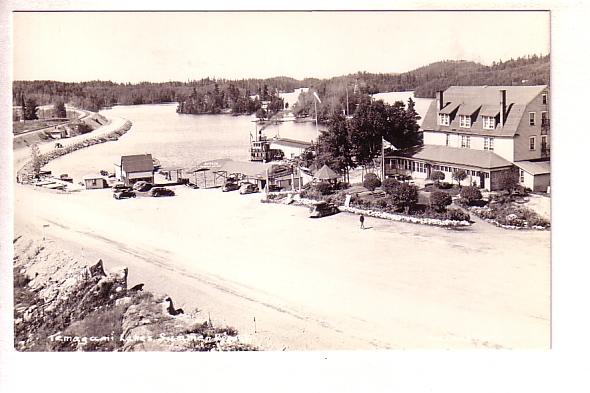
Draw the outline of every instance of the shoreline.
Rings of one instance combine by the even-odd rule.
[[[63,143],[63,147],[50,149],[50,144],[55,143],[55,139],[43,144],[45,152],[40,149],[41,153],[39,157],[41,164],[41,168],[54,159],[61,157],[78,150],[98,144],[114,141],[131,129],[132,125],[131,121],[117,117],[109,119],[110,122],[98,128],[91,132],[74,137]],[[21,183],[28,183],[33,177],[32,158],[28,161],[15,163],[15,168],[19,167],[16,171],[17,181]],[[21,151],[26,149],[24,147]]]
[[[132,200],[114,200],[109,189],[69,193],[45,192],[22,185],[15,185],[15,233],[40,234],[89,262],[104,259],[106,269],[128,266],[132,282],[144,282],[148,291],[170,294],[177,305],[186,309],[197,305],[217,323],[233,326],[263,350],[391,349],[412,348],[473,348],[495,346],[506,348],[546,348],[549,344],[549,234],[545,232],[506,235],[505,230],[488,225],[464,231],[442,231],[436,227],[369,218],[365,223],[369,230],[359,231],[357,215],[340,214],[315,220],[309,219],[304,208],[260,203],[261,194],[244,195],[176,186],[177,197],[168,198],[139,197]],[[497,242],[503,242],[507,246],[497,250]]]

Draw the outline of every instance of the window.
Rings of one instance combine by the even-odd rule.
[[[542,136],[541,137],[541,149],[543,150],[547,150],[548,146],[547,145],[547,137],[548,136],[544,135]]]
[[[541,125],[544,126],[548,125],[548,118],[547,113],[548,112],[545,111],[541,112]]]
[[[545,104],[546,106],[547,102],[547,94],[543,94],[542,97],[542,104]]]
[[[484,137],[484,150],[488,150],[493,151],[494,149],[494,138],[492,137]]]
[[[446,134],[446,146],[449,146],[450,136],[450,134]]]
[[[495,127],[495,118],[491,116],[482,116],[483,126],[484,129],[492,129],[492,131]]]
[[[471,125],[471,119],[469,116],[465,115],[460,115],[459,117],[460,123],[460,127],[467,128],[469,128]]]
[[[450,123],[450,116],[447,114],[439,114],[439,124],[442,125],[448,126]]]
[[[529,140],[529,150],[535,150],[536,148],[536,138],[534,137],[530,137]]]
[[[491,137],[489,139],[489,150],[492,151],[494,150],[494,139],[495,138]]]
[[[520,182],[523,183],[524,181],[524,170],[520,169]]]
[[[530,126],[534,126],[535,124],[535,112],[530,112],[529,115],[529,124]]]
[[[490,176],[490,174],[486,172],[484,175],[485,175],[485,178],[489,178]]]
[[[462,135],[461,138],[461,147],[464,148],[470,148],[470,136],[468,135]]]

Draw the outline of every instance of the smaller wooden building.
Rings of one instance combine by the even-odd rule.
[[[107,178],[103,176],[99,175],[87,175],[83,177],[84,184],[86,189],[97,189],[108,188],[108,185]]]

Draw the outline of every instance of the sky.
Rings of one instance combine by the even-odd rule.
[[[233,79],[288,76],[300,79],[307,77],[325,78],[362,71],[373,72],[404,72],[441,60],[470,60],[487,64],[529,54],[549,54],[549,12],[474,12],[376,12],[83,12],[13,12],[13,80],[56,80],[63,81],[110,80],[115,82],[166,81],[184,81],[209,77]]]

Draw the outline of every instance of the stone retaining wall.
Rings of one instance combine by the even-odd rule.
[[[50,151],[40,155],[41,167],[42,167],[52,160],[80,149],[88,147],[97,144],[112,141],[116,141],[119,137],[127,132],[131,128],[132,124],[128,119],[122,126],[111,132],[102,136],[92,137],[68,146]],[[17,181],[24,183],[30,183],[35,176],[34,172],[32,159],[25,163],[25,164],[17,173]]]

